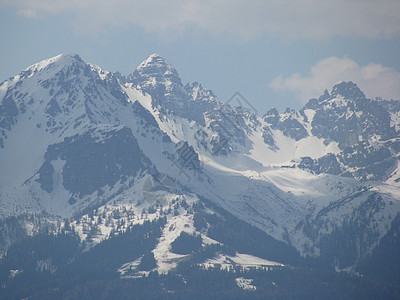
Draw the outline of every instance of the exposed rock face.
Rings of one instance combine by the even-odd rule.
[[[396,133],[390,122],[391,120],[390,114],[379,101],[368,99],[365,96],[353,82],[342,82],[334,86],[331,93],[325,92],[325,94],[318,99],[312,99],[306,104],[304,109],[310,109],[315,110],[315,114],[311,124],[313,135],[326,139],[338,142],[341,149],[354,146],[361,141],[367,140],[375,136],[385,140],[395,137]]]
[[[38,181],[43,189],[48,192],[52,192],[55,183],[53,182],[54,172],[53,163],[58,160],[63,161],[62,174],[62,180],[64,187],[74,195],[82,196],[89,195],[107,185],[111,187],[120,180],[123,184],[130,177],[135,177],[140,170],[146,170],[152,167],[152,165],[148,158],[144,155],[130,129],[117,127],[118,128],[108,128],[103,130],[95,129],[87,131],[82,135],[78,135],[64,139],[63,142],[55,144],[49,146],[44,156],[45,161],[39,171],[40,176]]]

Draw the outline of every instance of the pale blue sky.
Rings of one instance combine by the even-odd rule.
[[[318,97],[326,87],[329,91],[333,84],[341,80],[353,80],[371,97],[379,96],[400,100],[400,0],[348,0],[324,1],[312,0],[252,1],[228,0],[207,1],[155,0],[143,2],[139,1],[117,0],[113,1],[99,0],[62,1],[58,0],[0,0],[0,81],[17,74],[26,67],[41,60],[63,53],[77,53],[87,62],[94,63],[107,70],[128,74],[150,54],[157,53],[167,59],[178,70],[183,82],[198,81],[205,87],[213,90],[223,102],[238,90],[257,108],[261,115],[274,105],[281,111],[288,107],[299,108],[311,97]]]

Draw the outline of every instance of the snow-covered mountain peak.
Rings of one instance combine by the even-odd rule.
[[[0,85],[0,102],[1,102],[6,93],[7,89],[13,86],[22,80],[26,78],[30,78],[37,74],[39,76],[36,76],[37,80],[45,80],[54,77],[60,70],[65,69],[72,66],[86,66],[85,62],[76,54],[60,54],[51,58],[43,60],[28,67],[22,71],[17,75],[12,77],[7,80],[3,81]]]
[[[74,63],[80,63],[84,64],[83,60],[81,59],[79,55],[75,54],[60,54],[56,56],[48,59],[43,60],[40,62],[32,65],[27,68],[24,72],[32,74],[33,73],[41,71],[45,69],[61,69]]]
[[[206,109],[197,106],[202,106],[203,102],[199,104],[194,104],[198,101],[193,101],[193,93],[185,89],[177,71],[171,65],[171,64],[159,55],[153,54],[143,61],[133,73],[127,77],[127,83],[132,85],[143,93],[151,96],[152,100],[151,106],[163,114],[167,114],[171,113],[189,120],[194,120],[204,125],[204,119],[202,113]]]
[[[160,81],[166,82],[170,81],[177,84],[182,85],[178,72],[172,66],[169,62],[157,54],[152,54],[140,64],[131,76],[135,78],[139,77],[147,77],[150,79],[154,79]]]
[[[177,71],[172,67],[170,63],[160,56],[156,54],[152,54],[138,66],[136,70],[132,74],[128,76],[127,81],[133,83],[133,85],[139,88],[162,102],[161,98],[182,98],[182,96],[188,97],[183,87],[182,82]]]
[[[168,66],[172,68],[171,64],[158,54],[154,53],[150,55],[139,65],[138,69],[144,68],[150,65],[154,65],[155,64]]]

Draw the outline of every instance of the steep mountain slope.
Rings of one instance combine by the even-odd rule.
[[[142,151],[132,131],[146,130],[157,123],[144,119],[148,117],[138,102],[132,105],[128,103],[128,98],[113,75],[83,62],[78,56],[63,55],[28,68],[22,75],[5,82],[1,87],[8,86],[2,105],[4,113],[3,120],[11,120],[11,114],[15,115],[8,125],[1,128],[3,136],[1,162],[2,169],[11,171],[1,173],[1,194],[16,199],[2,204],[14,206],[17,214],[31,207],[39,211],[43,209],[57,215],[68,216],[85,208],[92,202],[98,202],[100,197],[107,198],[107,192],[101,197],[97,194],[102,188],[111,189],[118,182],[131,180],[142,173],[154,172],[154,167]],[[9,213],[11,209],[1,209],[3,215]],[[10,111],[4,103],[9,104],[16,109]]]
[[[0,238],[2,253],[26,237],[50,233],[75,233],[80,246],[71,253],[96,253],[100,255],[111,246],[110,240],[123,244],[131,238],[142,247],[133,254],[124,254],[109,267],[122,276],[140,276],[154,270],[164,273],[177,268],[190,258],[199,265],[256,266],[299,264],[302,256],[308,256],[338,270],[355,270],[360,263],[383,251],[379,243],[393,238],[400,210],[400,193],[398,164],[400,149],[399,105],[396,101],[368,100],[353,82],[340,82],[318,99],[312,99],[299,111],[289,109],[282,113],[273,108],[262,117],[254,115],[251,105],[243,98],[238,101],[241,106],[220,102],[214,93],[197,83],[183,85],[177,71],[159,55],[152,54],[130,75],[113,74],[85,62],[77,55],[60,55],[34,65],[0,85],[0,215],[1,219]],[[73,255],[58,265],[47,261],[45,257],[38,258],[39,270],[54,270],[62,267]],[[145,242],[134,231],[151,227],[151,239]],[[23,268],[7,263],[5,268]]]

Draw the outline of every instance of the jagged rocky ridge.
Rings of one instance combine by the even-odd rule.
[[[274,108],[261,117],[254,115],[251,105],[241,99],[241,107],[221,102],[214,93],[197,83],[183,85],[178,73],[166,60],[155,54],[150,56],[130,75],[113,74],[85,62],[77,55],[61,55],[34,65],[0,85],[0,215],[5,225],[0,234],[3,251],[23,236],[36,234],[47,227],[55,232],[73,226],[86,250],[106,240],[116,232],[123,232],[146,221],[162,220],[160,233],[151,249],[157,263],[156,268],[162,272],[173,269],[182,257],[171,251],[171,244],[183,232],[200,234],[205,245],[221,242],[221,233],[214,230],[227,214],[250,225],[282,247],[298,251],[300,255],[318,257],[339,269],[357,269],[357,263],[370,256],[388,232],[393,232],[400,216],[399,161],[399,102],[367,98],[353,82],[340,82],[317,99],[312,99],[299,111],[288,109],[281,114]],[[244,248],[234,249],[267,259],[284,260],[286,258]],[[121,266],[121,274],[127,273],[125,266]]]

